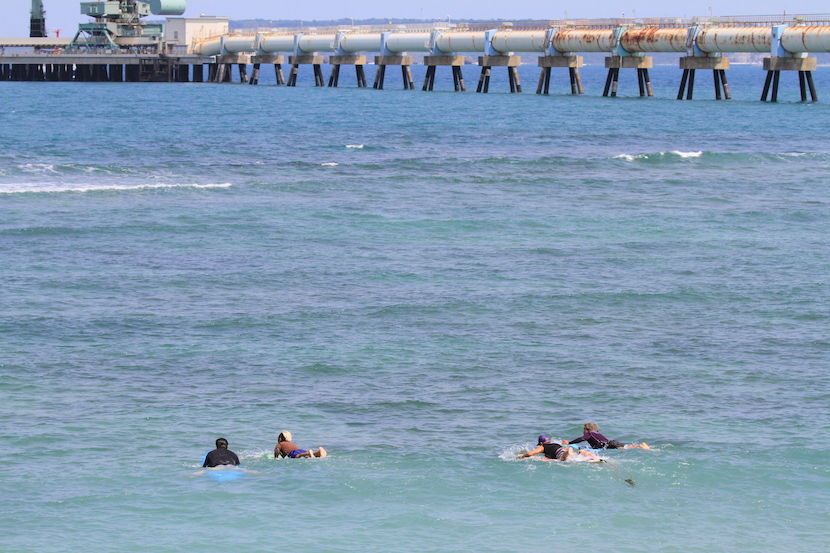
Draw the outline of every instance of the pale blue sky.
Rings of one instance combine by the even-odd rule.
[[[461,18],[518,20],[523,19],[557,19],[566,17],[581,18],[628,17],[675,17],[708,15],[710,11],[714,15],[767,15],[787,13],[815,14],[830,13],[830,6],[818,0],[805,0],[793,3],[776,0],[723,0],[719,2],[708,0],[630,0],[559,1],[528,0],[510,5],[502,0],[413,0],[409,2],[376,0],[316,0],[312,2],[275,2],[271,0],[188,0],[185,16],[212,15],[226,15],[233,19],[285,19],[390,18]],[[55,29],[61,29],[61,36],[74,35],[80,22],[86,22],[90,19],[80,15],[80,2],[76,0],[43,0],[47,14],[47,29],[52,37]],[[0,37],[28,36],[30,0],[4,0],[0,20]]]

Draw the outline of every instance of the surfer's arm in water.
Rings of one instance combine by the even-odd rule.
[[[531,451],[521,454],[518,455],[518,458],[525,458],[529,457],[543,453],[544,449],[543,445],[539,445],[538,447]]]

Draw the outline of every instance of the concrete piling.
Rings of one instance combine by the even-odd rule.
[[[332,69],[328,85],[330,87],[337,87],[339,83],[339,78],[341,65],[354,65],[356,74],[357,86],[362,88],[367,86],[365,76],[364,67],[367,62],[366,56],[360,55],[334,55],[330,57],[329,62],[332,66]]]
[[[257,54],[250,57],[250,61],[253,65],[252,73],[248,82],[252,85],[258,85],[261,72],[261,68],[262,64],[273,64],[275,71],[276,85],[285,85],[285,80],[282,69],[282,65],[285,61],[284,55],[270,54]]]
[[[678,100],[682,100],[685,92],[687,100],[693,99],[693,92],[695,76],[695,71],[700,69],[713,71],[713,75],[715,91],[715,97],[718,101],[723,98],[731,100],[731,96],[726,78],[725,70],[730,68],[730,58],[717,56],[713,57],[687,56],[680,58],[679,65],[683,72],[677,98]]]
[[[462,67],[465,63],[464,57],[456,55],[436,55],[431,56],[424,56],[424,63],[427,67],[427,70],[422,91],[432,91],[434,86],[436,66],[450,66],[452,70],[454,86],[455,91],[465,92],[466,88],[462,73]]]
[[[383,55],[374,57],[374,61],[377,68],[373,88],[378,89],[383,89],[385,78],[386,67],[392,65],[396,65],[400,66],[402,71],[403,85],[404,90],[414,90],[414,81],[412,76],[411,67],[413,63],[413,57],[409,55]]]
[[[619,71],[623,68],[633,68],[638,70],[638,81],[641,97],[647,96],[652,97],[653,91],[648,73],[648,69],[653,68],[653,58],[646,56],[611,56],[605,58],[605,67],[609,69],[603,93],[603,96],[610,96],[615,97],[617,94],[619,79]]]
[[[476,92],[488,93],[489,89],[489,85],[491,74],[491,69],[495,66],[507,68],[510,88],[510,92],[522,92],[518,74],[517,67],[521,65],[521,57],[513,55],[493,55],[489,56],[479,56],[478,60],[478,64],[481,68],[481,72]]]
[[[815,58],[769,57],[771,58],[764,58],[763,64],[763,68],[767,71],[767,75],[761,97],[761,101],[767,101],[767,97],[771,86],[772,92],[770,102],[777,102],[778,96],[778,91],[781,71],[797,71],[799,75],[799,81],[801,97],[801,101],[807,101],[807,87],[804,85],[809,85],[810,97],[813,102],[818,101],[818,99],[811,72],[816,70],[817,63]]]
[[[292,87],[296,86],[296,83],[300,65],[312,65],[315,83],[315,86],[320,87],[325,86],[321,66],[324,62],[324,57],[320,55],[308,54],[289,56],[289,63],[292,67],[288,80],[287,86]]]
[[[539,80],[536,92],[538,94],[548,94],[550,86],[551,72],[551,68],[568,68],[572,94],[584,94],[581,77],[579,70],[584,64],[584,60],[582,56],[570,55],[548,55],[538,58],[537,64],[541,69]]]

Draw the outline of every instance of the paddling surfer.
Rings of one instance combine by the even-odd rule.
[[[277,459],[281,457],[298,458],[318,457],[319,458],[326,457],[327,453],[323,447],[319,447],[317,451],[302,449],[292,442],[292,435],[289,431],[283,430],[278,437],[278,442],[274,449],[274,458]]]
[[[228,449],[228,441],[224,438],[219,438],[215,441],[216,449],[208,453],[205,457],[203,467],[213,467],[227,465],[236,466],[240,464],[238,457],[234,452]]]
[[[531,451],[518,455],[518,458],[525,458],[537,455],[542,453],[548,459],[554,460],[562,462],[573,460],[578,460],[581,456],[588,460],[598,460],[598,458],[591,454],[582,450],[578,450],[553,442],[549,435],[540,435],[538,439],[537,447]]]

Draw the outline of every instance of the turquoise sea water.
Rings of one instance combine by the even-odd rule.
[[[828,250],[830,245],[830,108],[825,102],[800,104],[794,76],[783,75],[779,105],[758,103],[764,75],[758,67],[734,67],[729,74],[735,100],[714,102],[710,76],[698,76],[695,102],[675,101],[679,70],[654,68],[655,98],[638,99],[634,78],[624,74],[619,98],[601,98],[604,69],[585,67],[586,96],[535,96],[535,69],[523,68],[524,94],[503,94],[507,82],[493,80],[490,94],[405,91],[388,75],[386,90],[354,89],[344,68],[340,89],[206,84],[0,83],[0,476],[2,551],[322,551],[505,551],[544,547],[583,547],[622,552],[822,552],[827,550],[830,422]],[[590,420],[609,438],[650,443],[653,450],[606,451],[607,465],[515,460],[542,433],[572,440]],[[219,435],[227,438],[248,472],[229,482],[198,474],[200,460]],[[271,461],[263,458],[284,428],[304,447],[324,446],[331,454],[323,460]],[[821,99],[830,95],[830,77],[815,73]],[[555,74],[551,91],[568,92],[564,76]]]

